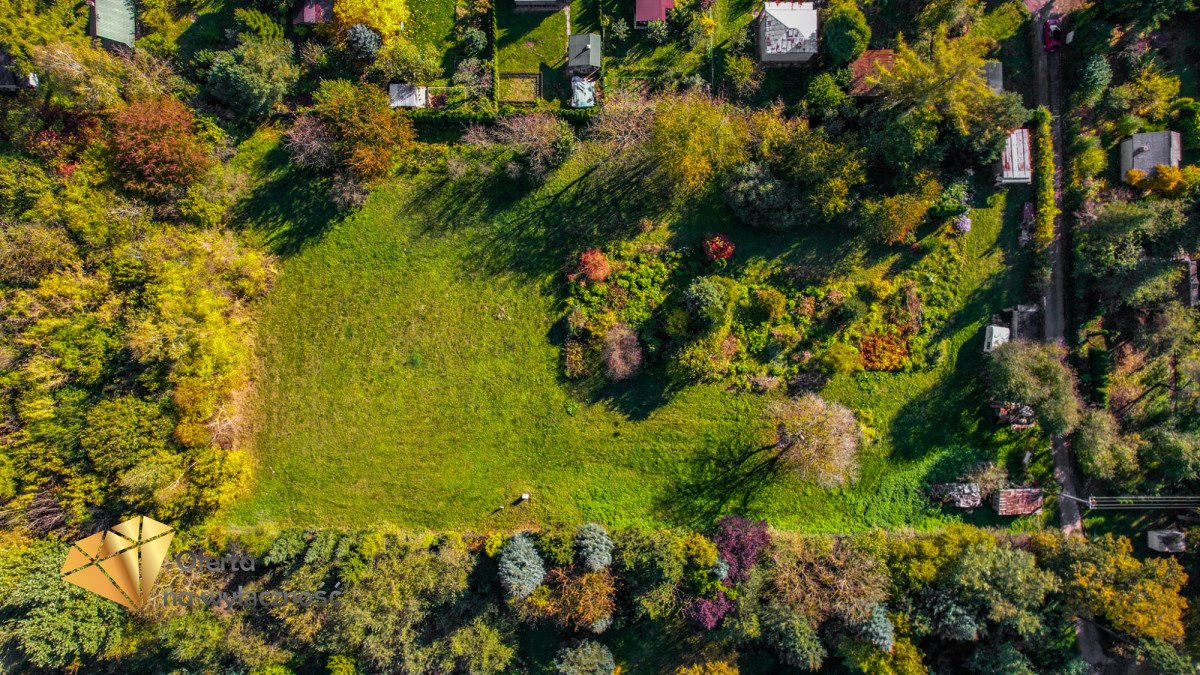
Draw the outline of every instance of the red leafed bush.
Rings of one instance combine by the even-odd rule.
[[[859,348],[864,368],[875,371],[894,371],[902,368],[905,360],[909,357],[909,348],[907,340],[900,335],[880,333],[873,333],[863,337],[860,343]]]
[[[722,260],[727,260],[732,256],[735,247],[729,239],[723,234],[714,234],[707,237],[702,244],[702,249],[707,259],[711,262]]]
[[[186,106],[174,98],[162,97],[133,103],[116,114],[113,120],[110,142],[115,167],[127,188],[150,196],[161,196],[175,187],[190,185],[208,169],[212,161],[204,145],[193,132],[193,115]]]
[[[600,249],[590,249],[580,254],[579,263],[579,273],[583,275],[587,280],[594,282],[603,282],[611,274],[611,266],[605,254]]]

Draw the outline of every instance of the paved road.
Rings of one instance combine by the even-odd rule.
[[[1047,106],[1053,115],[1051,126],[1053,135],[1056,172],[1055,179],[1055,203],[1061,203],[1061,191],[1063,163],[1061,114],[1063,110],[1062,101],[1062,67],[1060,54],[1048,54],[1042,44],[1042,22],[1055,11],[1055,2],[1048,2],[1034,13],[1033,47],[1035,74],[1038,85],[1038,104]],[[1066,222],[1061,215],[1055,221],[1056,236],[1051,251],[1051,283],[1044,301],[1044,340],[1060,343],[1064,342],[1066,330],[1065,303],[1065,271],[1066,255],[1063,238]],[[1058,502],[1061,527],[1065,534],[1083,536],[1084,532],[1073,463],[1071,458],[1069,438],[1057,437],[1052,440],[1055,477],[1061,487]],[[1094,673],[1103,672],[1110,661],[1104,653],[1097,628],[1092,622],[1076,619],[1076,633],[1081,655]]]

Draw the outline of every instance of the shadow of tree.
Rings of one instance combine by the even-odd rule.
[[[721,515],[732,512],[750,514],[754,512],[757,497],[779,474],[779,458],[774,445],[763,445],[762,439],[744,436],[719,441],[709,448],[699,453],[689,465],[689,473],[676,482],[672,489],[667,491],[657,507],[666,518],[681,525],[700,528],[709,526]]]
[[[235,221],[258,233],[275,255],[287,256],[298,252],[306,243],[322,235],[340,214],[328,197],[328,181],[299,170],[290,164],[285,151],[279,146],[275,146],[261,159],[262,171],[268,178],[262,182],[240,203]]]

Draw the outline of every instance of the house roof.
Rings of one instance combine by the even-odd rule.
[[[1035,488],[1012,488],[997,491],[994,501],[994,505],[999,515],[1005,516],[1010,515],[1027,515],[1035,512],[1042,507],[1044,498],[1043,490]]]
[[[591,33],[584,34],[574,34],[569,37],[567,54],[568,68],[601,68],[601,39],[599,34]]]
[[[297,6],[293,18],[293,23],[299,25],[311,25],[325,23],[331,20],[333,4],[333,0],[301,0]]]
[[[1122,176],[1131,169],[1137,169],[1149,174],[1159,165],[1178,167],[1182,157],[1182,147],[1180,133],[1173,131],[1160,131],[1156,132],[1137,133],[1122,142],[1120,147]]]
[[[651,21],[665,21],[667,10],[675,6],[674,0],[636,0],[635,11],[635,23],[639,23]]]
[[[135,31],[135,9],[132,0],[91,0],[92,8],[92,18],[91,27],[93,36],[131,47],[134,47]]]
[[[875,88],[867,82],[867,78],[877,73],[876,63],[880,68],[887,70],[891,68],[894,62],[895,54],[893,50],[887,49],[879,49],[877,50],[867,50],[857,59],[849,65],[851,76],[849,88],[849,93],[854,96],[869,96],[876,95]]]
[[[815,54],[818,50],[818,13],[812,2],[765,2],[762,15],[763,27],[761,32],[763,39],[762,52],[767,55],[804,54]]]
[[[1001,158],[1001,176],[1002,182],[1013,182],[1030,183],[1032,178],[1032,162],[1030,137],[1028,129],[1020,128],[1009,132]]]
[[[981,70],[981,74],[987,81],[989,88],[995,93],[999,94],[1004,90],[1003,81],[1003,63],[997,60],[989,60],[984,63]]]
[[[389,85],[389,93],[390,107],[423,108],[427,106],[427,88],[423,86],[417,86],[406,83],[393,83]]]

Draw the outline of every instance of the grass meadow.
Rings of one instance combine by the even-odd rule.
[[[543,187],[526,191],[500,177],[451,179],[437,169],[398,179],[375,190],[364,209],[342,219],[334,214],[312,179],[289,170],[275,133],[266,130],[244,143],[235,163],[257,178],[239,217],[245,228],[280,257],[280,278],[260,309],[254,443],[258,465],[253,492],[226,515],[235,524],[363,525],[382,521],[413,528],[485,530],[595,520],[612,525],[705,525],[726,511],[766,518],[776,527],[816,532],[845,532],[873,527],[930,526],[963,515],[930,508],[921,488],[928,480],[950,478],[972,462],[1020,450],[1023,439],[1003,440],[988,423],[980,381],[982,327],[991,313],[1017,297],[1022,274],[1016,247],[1017,220],[1026,192],[979,190],[972,231],[961,241],[962,261],[952,279],[928,278],[930,286],[953,286],[963,301],[937,341],[943,357],[927,372],[853,375],[832,380],[823,394],[852,406],[871,427],[874,442],[865,449],[860,480],[844,489],[822,490],[777,471],[770,461],[770,430],[762,415],[765,398],[709,384],[667,389],[653,369],[624,385],[581,392],[561,378],[559,304],[564,265],[628,187],[603,171],[603,159],[586,146]],[[940,234],[928,230],[917,250],[861,248],[844,232],[766,235],[739,227],[715,197],[671,213],[654,231],[636,236],[675,245],[694,244],[705,232],[720,228],[739,245],[733,266],[802,262],[826,265],[834,274],[864,280],[915,265]],[[511,504],[524,491],[533,495],[529,504]]]

